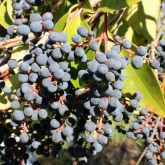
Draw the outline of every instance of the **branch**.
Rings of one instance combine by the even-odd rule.
[[[108,43],[108,33],[107,35],[108,30],[107,27],[108,23],[107,20],[108,22],[107,18],[107,14],[105,14],[104,17],[105,24],[104,25],[104,34],[103,32],[104,36],[104,44],[105,50],[105,55],[107,52],[108,47],[107,49]]]
[[[21,36],[19,37],[18,37],[10,39],[5,40],[0,42],[0,49],[6,49],[16,46],[23,44],[25,43],[22,41],[22,36]],[[29,35],[29,41],[31,41],[35,39],[36,38],[31,32]]]
[[[151,137],[153,139],[156,133],[157,128],[160,120],[161,119],[160,115],[157,119],[156,124],[155,126],[152,134]],[[149,147],[148,145],[143,152],[135,165],[139,165],[144,156],[147,151]]]
[[[116,22],[117,24],[119,22],[123,15],[126,10],[125,8],[120,10],[119,11],[116,16],[112,19],[108,25],[109,26]]]

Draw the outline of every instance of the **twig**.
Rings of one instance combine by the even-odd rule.
[[[100,11],[98,10],[94,12],[87,20],[87,21],[88,24],[92,24],[93,21],[97,19],[96,18],[100,15]]]
[[[108,25],[107,18],[107,14],[104,15],[105,24],[104,27],[105,25],[104,30],[104,43],[105,51],[105,55],[107,52],[108,47],[107,49],[108,44],[107,46],[108,42],[108,38],[107,29],[108,31],[107,26]]]
[[[41,37],[40,36],[39,40],[35,46],[39,46],[37,45],[41,44],[45,43],[46,39],[47,40],[49,32],[44,32],[46,33],[43,33]],[[9,69],[8,65],[6,64],[0,67],[0,73],[2,73]],[[19,45],[18,42],[13,42],[15,43],[11,43],[5,46],[7,47],[12,45],[12,47]],[[20,61],[22,58],[22,56],[17,56],[19,57],[15,58],[16,61]],[[27,54],[26,52],[24,55]],[[12,41],[14,40],[12,39],[11,39]]]
[[[160,115],[157,119],[156,124],[155,126],[152,134],[151,136],[152,140],[154,136],[155,136],[158,125],[161,118]],[[139,158],[136,164],[134,165],[139,165],[144,156],[147,151],[149,147],[150,146],[147,146]]]
[[[22,37],[15,37],[17,38],[8,39],[0,42],[0,49],[6,49],[22,44],[24,44],[23,40],[22,42]],[[32,34],[30,34],[29,37],[29,41],[31,41],[35,39],[36,37]]]
[[[156,37],[152,42],[150,45],[147,46],[151,48],[151,55],[152,59],[155,59],[155,48],[158,44],[158,42],[160,38],[161,37],[165,22],[165,20],[164,18],[163,23],[159,29]]]
[[[0,61],[0,67],[6,63],[10,58],[11,57],[11,53],[7,53],[6,56],[3,57]]]
[[[115,16],[110,22],[108,25],[109,26],[113,24],[114,23],[118,23],[122,17],[126,9],[125,8],[120,10],[119,10],[117,14]]]
[[[123,9],[119,11],[119,12],[109,24],[108,26],[110,26],[114,23],[118,24],[121,19],[122,18],[124,13],[125,13],[126,9],[126,8]],[[114,34],[116,34],[118,28],[116,28],[116,31],[115,29]]]
[[[55,13],[60,7],[64,2],[64,0],[58,0],[52,8],[51,13],[54,14],[55,14]]]

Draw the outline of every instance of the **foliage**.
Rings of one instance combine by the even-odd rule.
[[[142,98],[140,102],[140,107],[136,108],[139,111],[133,112],[133,114],[138,114],[140,110],[144,108],[156,116],[165,117],[165,68],[162,59],[164,55],[164,49],[165,43],[159,41],[165,36],[162,36],[164,18],[162,18],[164,15],[161,10],[161,0],[157,0],[152,2],[149,0],[123,0],[119,1],[115,0],[86,0],[82,1],[70,0],[41,0],[40,3],[34,4],[27,4],[31,7],[27,10],[21,8],[21,14],[19,13],[11,0],[3,0],[0,4],[0,35],[2,38],[0,41],[0,49],[1,53],[0,58],[0,79],[4,80],[5,86],[11,86],[14,93],[17,89],[21,90],[19,81],[18,80],[20,68],[12,69],[7,66],[9,59],[6,60],[5,54],[10,55],[10,59],[17,61],[20,66],[24,58],[28,58],[27,55],[32,56],[33,59],[36,60],[35,54],[32,50],[41,45],[47,45],[41,50],[49,49],[49,53],[52,52],[52,47],[61,48],[64,43],[60,41],[57,43],[52,44],[50,37],[52,31],[59,33],[63,31],[67,34],[68,42],[73,52],[78,47],[82,47],[87,57],[85,62],[74,60],[69,62],[70,75],[71,79],[68,80],[70,91],[81,92],[83,96],[88,97],[92,94],[88,90],[94,90],[90,77],[86,83],[78,74],[80,70],[89,70],[88,66],[90,61],[96,59],[97,53],[102,52],[107,55],[108,50],[112,50],[115,46],[120,46],[121,51],[119,55],[128,61],[130,60],[130,65],[127,67],[118,69],[117,71],[111,69],[115,74],[115,79],[117,79],[117,73],[121,73],[124,69],[124,87],[122,90],[122,98],[120,98],[120,102],[126,106],[125,111],[131,107],[131,101],[134,99],[136,91],[142,93]],[[9,110],[13,110],[11,107],[11,98],[2,90],[0,94],[0,109],[2,113]],[[34,27],[32,30],[31,21],[29,24],[29,18],[30,12],[39,13],[43,16],[39,23],[42,30],[36,33],[33,32],[39,30]],[[82,36],[82,41],[78,43],[73,42],[72,36],[77,33],[77,28],[84,26],[89,32],[93,31],[94,35]],[[146,53],[144,53],[142,57],[143,61],[142,67],[135,67],[133,60],[136,55],[139,59],[138,48],[143,45],[146,49]],[[17,23],[15,23],[16,19],[21,19],[22,22],[28,26],[29,30],[28,34],[29,38],[24,33],[28,32],[24,30],[19,32]],[[52,27],[49,27],[47,23],[44,23],[43,14],[50,10],[53,16],[51,20]],[[95,40],[99,46],[99,49],[90,50],[89,42]],[[15,24],[11,35],[8,33],[12,24]],[[103,78],[99,85],[96,83],[97,87],[101,84],[107,83]],[[72,107],[76,109],[71,116],[77,114],[78,107]],[[66,54],[68,54],[64,51],[63,61],[67,59]],[[102,121],[99,115],[95,120],[99,122]],[[22,108],[27,103],[24,102],[20,104]],[[110,116],[107,120],[106,116],[106,121],[113,120]],[[82,118],[81,109],[78,116]],[[152,137],[156,136],[153,133],[154,128],[152,129]],[[20,95],[20,101],[25,99]],[[80,99],[75,98],[78,100],[73,101],[79,103]],[[29,104],[30,105],[35,104],[32,100]],[[127,124],[126,120],[124,120],[125,127]],[[96,75],[89,73],[91,77]],[[33,91],[35,85],[32,83]],[[119,40],[115,38],[121,36]],[[129,46],[129,41],[133,45]],[[157,62],[159,62],[159,66],[156,66]],[[53,99],[48,98],[48,102]],[[66,143],[64,148],[68,147]],[[40,88],[39,84],[36,88]],[[129,121],[129,113],[127,113]],[[88,122],[86,118],[84,122]],[[84,145],[88,149],[88,145]],[[6,36],[4,37],[4,30]],[[133,118],[132,113],[131,114],[131,118]],[[51,116],[52,112],[48,115]],[[84,102],[85,98],[82,99]],[[80,105],[83,106],[81,102]]]

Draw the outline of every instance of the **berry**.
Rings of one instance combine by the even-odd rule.
[[[89,44],[90,49],[94,51],[98,50],[99,48],[99,44],[95,41],[90,41]]]
[[[97,53],[95,57],[97,61],[97,62],[101,63],[105,63],[106,61],[106,57],[104,53],[100,52],[98,53]]]
[[[141,56],[144,56],[147,52],[147,48],[143,46],[139,46],[137,49],[137,54]]]
[[[54,23],[50,20],[45,20],[43,23],[43,28],[46,30],[53,30],[54,27]]]
[[[85,53],[84,49],[80,47],[76,47],[75,51],[75,55],[79,57],[82,57],[86,54]]]
[[[104,64],[100,64],[97,69],[97,71],[99,74],[106,75],[104,74],[108,73],[108,67]]]
[[[22,111],[18,110],[17,110],[13,112],[13,116],[12,114],[14,120],[18,121],[22,121],[24,118],[24,113]]]
[[[7,86],[3,88],[3,92],[7,94],[11,93],[11,87]]]
[[[12,109],[16,109],[20,108],[20,104],[19,101],[15,100],[14,99],[11,103],[11,107]]]
[[[61,51],[65,53],[69,53],[71,51],[71,47],[69,43],[65,43],[61,45]]]
[[[43,21],[48,20],[52,20],[53,18],[53,17],[52,13],[48,12],[47,12],[43,14],[42,19]]]
[[[26,36],[30,33],[30,29],[29,26],[22,24],[23,25],[18,25],[17,28],[17,32],[19,35]]]
[[[156,60],[151,61],[150,64],[153,69],[158,69],[160,66],[160,62],[159,61],[155,59]]]
[[[95,130],[96,128],[96,124],[90,121],[85,124],[85,129],[90,132]]]
[[[52,119],[50,122],[51,127],[56,128],[57,128],[61,125],[60,124],[56,119]]]
[[[25,107],[24,110],[24,115],[28,117],[31,117],[32,116],[34,112],[33,108],[29,107]]]
[[[134,108],[134,109],[138,109],[139,108],[139,104],[137,100],[134,99],[130,101],[130,106]]]
[[[30,28],[32,32],[36,33],[40,33],[42,30],[42,26],[40,22],[38,21],[34,21],[30,24]]]
[[[138,69],[142,67],[143,65],[143,58],[139,56],[134,56],[132,60],[132,63],[134,67]]]
[[[42,19],[40,14],[36,13],[32,13],[31,15],[30,13],[30,22],[37,22],[42,20],[40,19]]]
[[[130,41],[125,40],[123,41],[122,42],[122,46],[126,49],[130,49],[132,45]]]
[[[32,143],[32,147],[35,149],[39,149],[38,148],[41,144],[41,143],[37,141],[33,141]]]
[[[88,28],[87,30],[84,26],[80,26],[77,30],[78,34],[83,37],[88,37]]]
[[[72,37],[72,41],[76,43],[80,43],[81,41],[81,36],[78,34],[74,34]]]
[[[27,133],[21,133],[20,137],[20,141],[23,143],[27,143],[29,141],[29,137]]]
[[[16,60],[12,59],[8,61],[8,64],[9,68],[14,69],[18,66],[18,62]]]
[[[38,113],[38,114],[41,119],[45,119],[48,115],[47,111],[44,109],[40,109]]]

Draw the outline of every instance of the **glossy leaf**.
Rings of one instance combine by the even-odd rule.
[[[102,0],[100,4],[100,10],[104,12],[111,12],[115,10],[118,10],[122,8],[128,7],[141,1],[142,0],[119,0],[121,1],[113,0]]]
[[[11,87],[13,93],[14,92],[15,92],[18,87],[19,83],[17,76],[17,74],[13,75],[12,75],[8,77],[5,81],[5,86],[7,86]],[[2,111],[6,109],[10,108],[10,99],[9,101],[10,97],[10,96],[6,94],[5,94],[2,92],[0,96],[0,110]]]
[[[7,12],[11,20],[13,21],[13,10],[12,1],[11,0],[7,0]]]
[[[132,94],[136,92],[136,91],[140,91],[141,92],[143,97],[140,103],[142,107],[144,107],[148,109],[150,111],[160,115],[161,116],[165,117],[165,104],[162,92],[161,91],[160,87],[156,78],[148,63],[145,63],[141,69],[136,69],[131,66],[133,65],[130,65],[124,70],[125,76],[123,93],[126,95],[130,93]]]
[[[130,7],[125,15],[125,20],[127,21],[128,25],[132,27],[137,34],[142,36],[148,40],[150,43],[154,38],[155,40],[156,34],[156,30],[157,26],[156,25],[156,21],[157,21],[159,17],[160,1],[161,0],[151,2],[150,0],[141,0],[143,1],[138,4],[136,4]]]
[[[55,24],[55,29],[53,30],[58,31],[63,31],[64,27],[65,29],[66,24],[69,14],[70,13],[66,13],[66,14],[62,16],[60,20]]]
[[[30,45],[18,45],[20,46],[15,46],[12,51],[12,55],[11,58],[14,59],[18,60],[23,58],[27,53],[29,46]]]
[[[68,39],[69,43],[73,43],[71,39],[73,34],[76,34],[77,32],[78,27],[80,26],[84,26],[88,29],[90,29],[89,25],[88,25],[84,19],[82,14],[80,14],[70,20],[70,22],[68,22],[64,30],[67,34],[68,35]]]
[[[0,5],[0,25],[7,29],[12,22],[12,21],[9,16],[8,14],[7,7],[7,0],[4,0]]]
[[[14,59],[18,61],[23,58],[26,54],[28,49],[28,45],[22,46],[24,45],[19,45],[21,46],[17,46],[13,48],[11,56],[11,59]],[[18,87],[19,86],[18,75],[18,69],[16,69],[18,68],[14,69],[15,74],[14,75],[10,75],[5,81],[5,86],[10,86],[12,88],[12,92],[14,93]],[[0,96],[0,110],[4,110],[10,108],[10,103],[9,96],[5,94],[2,92]]]

